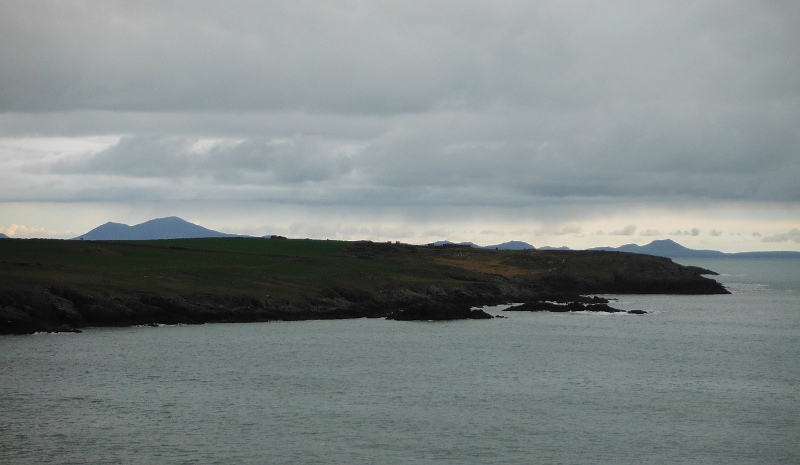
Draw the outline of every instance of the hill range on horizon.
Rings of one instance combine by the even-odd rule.
[[[132,226],[120,223],[109,222],[97,227],[82,235],[73,239],[77,240],[144,240],[177,239],[223,237],[239,237],[238,235],[219,232],[191,223],[175,216],[160,218],[151,220]]]
[[[715,250],[701,250],[688,248],[670,239],[664,239],[660,240],[655,240],[645,245],[627,244],[617,247],[596,247],[585,250],[627,252],[645,254],[673,258],[800,258],[800,252],[788,251],[767,251],[728,253]]]
[[[119,223],[109,222],[97,227],[82,235],[74,238],[74,240],[146,240],[224,237],[249,237],[216,231],[191,223],[175,216],[154,219],[132,226]],[[597,247],[586,249],[592,251],[627,252],[674,258],[800,258],[800,252],[790,251],[766,251],[727,253],[715,250],[702,250],[688,248],[670,239],[653,240],[646,245],[628,244],[617,247]],[[440,246],[457,245],[483,249],[512,250],[535,250],[534,245],[521,241],[510,241],[494,245],[480,246],[472,242],[455,243],[447,240],[433,242],[427,245]],[[557,247],[543,246],[538,250],[581,250],[567,247]],[[0,233],[0,238],[8,237]]]
[[[472,242],[464,242],[456,243],[446,240],[438,241],[428,244],[428,245],[441,246],[455,245],[486,249],[507,250],[528,250],[535,249],[535,247],[528,243],[520,241],[511,241],[499,244],[483,246],[480,246]]]

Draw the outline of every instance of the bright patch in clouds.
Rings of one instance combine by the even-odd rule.
[[[42,227],[29,227],[24,225],[12,224],[8,226],[0,225],[0,232],[10,237],[32,237],[52,236],[58,234],[51,231],[47,231]]]

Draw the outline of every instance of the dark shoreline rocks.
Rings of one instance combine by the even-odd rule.
[[[461,319],[492,319],[491,315],[472,307],[523,301],[524,305],[511,308],[505,311],[585,311],[622,312],[609,306],[607,299],[576,294],[563,291],[542,291],[540,283],[526,283],[501,280],[497,282],[473,282],[459,288],[446,290],[432,285],[423,289],[400,288],[380,293],[334,288],[325,289],[316,297],[297,302],[264,301],[243,296],[222,296],[199,294],[177,297],[143,293],[125,296],[89,295],[60,285],[38,290],[0,290],[0,335],[27,334],[38,332],[74,332],[86,327],[113,327],[221,323],[233,323],[363,318],[385,318],[401,321],[441,321]]]
[[[625,310],[612,307],[605,303],[583,303],[579,300],[587,298],[584,296],[578,296],[577,300],[558,303],[548,300],[544,300],[532,301],[510,307],[504,310],[506,312],[518,312],[522,311],[535,312],[540,312],[544,311],[551,312],[571,312],[582,311],[612,313],[644,314],[649,313],[643,310]]]

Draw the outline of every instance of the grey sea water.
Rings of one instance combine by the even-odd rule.
[[[643,463],[800,464],[800,260],[726,260],[687,261],[718,271],[733,296],[619,296],[618,307],[646,309],[649,315],[507,313],[507,319],[437,323],[388,321],[375,319],[88,330],[82,333],[0,337],[0,464],[293,463],[566,463]]]

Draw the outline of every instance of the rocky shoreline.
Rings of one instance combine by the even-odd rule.
[[[608,307],[606,303],[582,304],[587,297],[577,295],[517,296],[503,294],[497,289],[468,290],[450,294],[436,288],[428,289],[421,293],[408,289],[400,289],[390,294],[358,296],[344,290],[328,290],[327,296],[299,302],[267,302],[254,299],[205,295],[178,297],[166,297],[150,294],[122,297],[90,296],[63,287],[51,287],[38,292],[0,291],[0,334],[30,334],[38,332],[79,332],[82,327],[118,327],[187,324],[230,323],[366,318],[384,318],[400,321],[423,320],[437,321],[463,319],[490,319],[494,317],[481,310],[474,310],[474,306],[526,301],[522,306],[512,307],[508,311],[579,311],[583,310],[615,312],[620,310]],[[566,304],[552,304],[551,300],[566,301]]]
[[[140,325],[226,323],[364,318],[385,318],[395,320],[425,320],[488,319],[492,316],[473,307],[515,302],[524,304],[505,311],[549,311],[553,312],[584,311],[622,312],[608,305],[609,301],[598,297],[586,297],[587,293],[686,293],[707,294],[726,293],[723,287],[712,280],[684,283],[646,279],[626,279],[621,283],[601,285],[585,282],[575,282],[567,277],[551,277],[533,282],[522,282],[497,278],[492,281],[470,282],[459,288],[447,290],[436,286],[414,289],[406,287],[374,293],[355,289],[327,288],[317,296],[294,302],[269,301],[243,297],[202,294],[174,297],[145,293],[124,296],[90,295],[62,286],[52,286],[39,290],[0,290],[0,334],[29,334],[37,332],[72,332],[88,327],[119,327]]]

